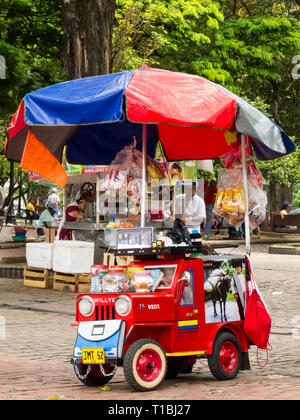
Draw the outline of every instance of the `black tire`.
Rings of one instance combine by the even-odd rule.
[[[111,375],[105,376],[101,373],[99,365],[75,364],[73,366],[75,373],[77,377],[84,385],[89,386],[103,386],[111,380],[114,375],[114,371],[115,367],[112,365],[104,364],[103,367],[106,374],[112,373]]]
[[[164,350],[157,342],[151,339],[139,339],[130,346],[125,355],[123,366],[124,373],[127,383],[137,391],[151,391],[157,388],[165,378],[167,367],[167,362]]]
[[[235,335],[229,332],[225,331],[218,334],[215,339],[213,346],[213,351],[212,355],[208,355],[208,364],[211,372],[214,377],[219,380],[227,380],[235,378],[239,372],[241,365],[242,356],[241,349],[239,342]]]

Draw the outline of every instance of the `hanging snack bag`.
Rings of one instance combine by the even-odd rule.
[[[232,225],[238,228],[244,220],[246,208],[246,203],[243,185],[242,172],[240,169],[228,169],[222,168],[219,170],[218,183],[218,191],[216,198],[214,212],[218,215],[224,218]]]
[[[251,223],[250,227],[255,228],[261,224],[264,220],[266,216],[266,209],[268,200],[267,199],[267,195],[260,185],[256,176],[248,176],[247,182],[248,190],[249,214],[249,219]]]

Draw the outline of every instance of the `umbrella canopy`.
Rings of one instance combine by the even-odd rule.
[[[134,136],[137,141],[137,147],[141,149],[143,124],[147,124],[147,153],[153,158],[158,140],[162,143],[167,160],[202,159],[210,159],[228,154],[240,143],[240,133],[249,137],[249,143],[259,160],[267,160],[282,156],[294,151],[294,145],[282,130],[262,113],[238,97],[222,87],[197,76],[144,67],[138,70],[79,79],[47,87],[28,94],[24,97],[15,114],[9,127],[5,153],[9,160],[20,162],[22,168],[39,174],[63,187],[68,180],[61,165],[65,145],[67,161],[74,164],[85,164],[89,165],[110,164],[119,150],[133,141]]]

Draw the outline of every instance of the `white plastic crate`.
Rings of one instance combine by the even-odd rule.
[[[28,267],[37,268],[48,269],[52,269],[53,263],[53,243],[46,243],[43,242],[39,243],[26,243],[26,258]]]
[[[53,270],[58,272],[67,273],[90,273],[91,267],[94,263],[94,242],[77,241],[69,240],[65,241],[61,240],[62,241],[55,241],[53,251]]]

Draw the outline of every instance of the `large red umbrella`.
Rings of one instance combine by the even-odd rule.
[[[6,143],[5,154],[9,160],[20,162],[20,167],[38,174],[61,187],[67,183],[67,176],[61,164],[65,145],[68,163],[94,165],[111,163],[117,152],[136,138],[138,147],[143,148],[144,164],[143,168],[145,173],[146,139],[147,137],[147,153],[153,158],[157,142],[160,141],[163,146],[167,160],[202,159],[214,158],[229,154],[246,138],[249,152],[251,148],[258,159],[271,159],[286,155],[294,150],[294,145],[283,131],[262,113],[237,96],[222,87],[200,77],[193,75],[143,67],[143,69],[74,80],[44,88],[28,94],[23,99],[9,127],[9,137]],[[145,197],[145,182],[142,189]]]
[[[295,147],[282,130],[262,113],[229,91],[198,76],[144,67],[139,70],[79,79],[55,85],[27,94],[22,101],[9,127],[9,138],[6,144],[6,155],[8,159],[19,162],[23,168],[36,173],[63,187],[67,179],[60,166],[64,147],[67,146],[67,159],[69,163],[94,165],[110,163],[118,151],[131,142],[135,136],[140,147],[142,142],[142,124],[147,124],[148,154],[153,157],[157,141],[161,140],[167,160],[202,159],[215,158],[229,153],[240,142],[240,133],[249,137],[249,143],[258,159],[270,159],[282,156],[292,151]]]

